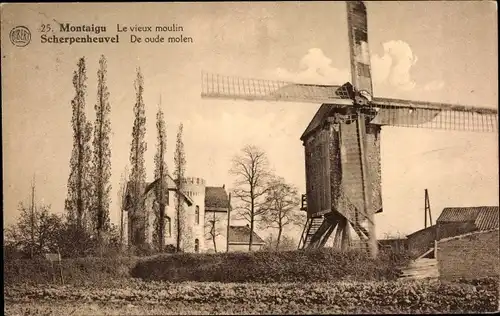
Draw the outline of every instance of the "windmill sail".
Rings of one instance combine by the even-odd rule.
[[[340,124],[340,150],[342,154],[341,163],[341,185],[337,189],[342,197],[339,202],[338,209],[343,211],[345,217],[355,226],[359,227],[360,223],[382,209],[381,184],[380,143],[380,126],[366,124],[365,114],[358,113],[357,124]],[[352,83],[356,90],[360,92],[365,91],[369,96],[373,96],[370,56],[368,41],[368,28],[366,7],[362,1],[347,1],[347,17]],[[375,236],[369,236],[375,242]],[[375,225],[372,221],[370,225]]]
[[[383,125],[403,127],[415,127],[433,129],[440,129],[464,131],[485,132],[497,132],[498,128],[498,110],[490,108],[431,102],[401,100],[397,99],[380,98],[373,98],[372,106],[378,109],[377,114],[370,123],[378,125]]]
[[[250,100],[303,102],[320,104],[325,103],[330,103],[348,105],[352,104],[349,93],[348,88],[340,85],[326,85],[304,84],[283,81],[243,78],[231,76],[225,76],[216,74],[202,73],[202,98],[216,98],[237,99]]]
[[[373,95],[370,60],[370,56],[368,44],[367,17],[366,7],[362,1],[346,1],[347,9],[348,35],[349,40],[352,84],[359,91],[365,91],[369,93],[369,95]]]

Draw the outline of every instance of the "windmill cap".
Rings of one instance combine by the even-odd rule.
[[[361,90],[360,92],[359,90],[359,94],[367,99],[371,102],[372,101],[372,97],[370,93],[369,92],[365,90]]]

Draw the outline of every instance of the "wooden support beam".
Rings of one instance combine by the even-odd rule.
[[[369,228],[368,230],[369,234],[369,247],[372,258],[376,258],[378,254],[378,246],[376,237],[375,233],[374,212],[372,211],[371,188],[371,181],[370,176],[368,171],[367,173],[366,166],[368,165],[366,153],[365,148],[366,150],[366,120],[364,114],[359,113],[358,115],[357,122],[359,141],[361,163],[362,179],[363,186],[364,206],[364,213],[368,216]]]
[[[330,228],[328,230],[323,237],[319,245],[319,248],[324,247],[324,246],[337,225],[338,222],[336,221],[335,223],[331,224]]]
[[[327,220],[324,220],[321,225],[313,236],[312,236],[308,246],[308,248],[316,248],[318,247],[320,243],[322,238],[331,226],[331,222],[330,224]]]
[[[300,240],[299,239],[298,249],[300,249],[304,247],[306,235],[309,229],[310,225],[311,218],[309,217],[307,217],[306,222],[303,229]]]
[[[345,224],[342,234],[342,237],[341,250],[344,251],[348,250],[351,246],[350,223],[347,221],[348,220],[344,218]]]
[[[342,238],[343,231],[345,228],[345,223],[343,220],[339,220],[339,224],[337,226],[334,242],[334,248],[339,249],[341,249],[342,242],[341,238]]]

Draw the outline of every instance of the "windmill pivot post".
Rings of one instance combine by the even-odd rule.
[[[370,197],[369,193],[371,193],[371,181],[368,173],[366,169],[367,163],[367,156],[365,151],[366,145],[366,140],[365,115],[360,113],[358,114],[357,121],[359,133],[359,142],[361,157],[361,165],[363,189],[364,205],[364,209],[363,210],[368,219],[368,234],[369,239],[368,241],[370,253],[373,259],[378,256],[378,246],[375,231],[374,213],[372,211],[371,195]]]

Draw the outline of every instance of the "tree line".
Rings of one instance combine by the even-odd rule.
[[[79,59],[72,78],[75,95],[71,101],[72,113],[71,123],[73,132],[73,143],[70,161],[66,197],[62,216],[50,212],[51,206],[43,204],[34,205],[34,189],[31,206],[21,202],[18,208],[20,215],[16,224],[5,230],[5,246],[10,254],[20,257],[36,257],[48,252],[57,252],[66,257],[72,257],[90,255],[101,255],[105,252],[122,251],[123,235],[122,224],[119,228],[110,223],[111,161],[111,123],[110,118],[111,108],[107,83],[107,59],[101,55],[97,72],[97,97],[94,105],[95,117],[93,124],[86,117],[87,78],[86,57]],[[129,212],[131,221],[143,220],[146,215],[145,208],[144,186],[146,182],[145,153],[148,147],[145,141],[146,127],[146,120],[144,98],[144,82],[141,70],[137,68],[137,75],[134,83],[136,95],[133,109],[134,115],[130,156],[130,174],[123,179],[119,194],[129,193]],[[156,117],[157,140],[154,175],[155,180],[153,210],[154,214],[153,241],[155,247],[161,252],[165,247],[163,238],[165,229],[165,209],[168,198],[168,170],[166,162],[166,146],[167,142],[166,125],[163,111],[159,105]],[[178,131],[175,158],[175,176],[177,185],[182,186],[186,161],[182,139],[182,123]],[[176,207],[178,218],[182,218],[182,196],[179,192],[176,197],[181,201]],[[131,236],[138,245],[145,244],[144,236]],[[177,249],[181,249],[179,239]],[[180,231],[182,225],[177,225]]]
[[[111,107],[107,82],[107,59],[101,55],[97,72],[97,94],[94,106],[95,118],[93,124],[86,118],[87,76],[86,61],[84,57],[79,59],[72,78],[75,95],[71,101],[72,113],[71,121],[73,137],[66,197],[62,216],[50,212],[51,206],[43,204],[34,205],[34,189],[32,196],[32,205],[19,204],[20,215],[16,224],[5,230],[5,246],[8,254],[24,257],[34,257],[49,252],[59,252],[65,257],[109,254],[123,251],[124,238],[122,213],[119,227],[110,223],[111,161]],[[262,229],[274,229],[278,232],[276,238],[271,238],[271,248],[279,249],[281,242],[290,243],[283,235],[287,227],[303,223],[304,214],[298,211],[300,200],[296,188],[271,171],[266,153],[256,146],[246,146],[233,158],[230,173],[235,179],[232,195],[235,199],[234,208],[237,218],[247,220],[250,227],[249,250],[254,243],[253,236],[256,226]],[[133,227],[149,224],[145,201],[146,179],[145,154],[147,150],[144,93],[144,80],[141,70],[137,69],[134,84],[135,89],[134,116],[129,161],[130,167],[122,177],[118,193],[121,210],[123,203]],[[129,240],[143,250],[161,252],[165,250],[164,237],[165,233],[166,207],[168,203],[168,180],[166,123],[160,100],[156,118],[157,141],[154,159],[154,178],[152,210],[154,214],[152,250],[144,235],[129,231]],[[186,160],[182,138],[183,128],[181,123],[177,134],[173,176],[177,186],[175,204],[176,251],[182,251],[189,243],[189,231],[186,227],[187,213],[184,208],[183,181],[185,176]],[[216,237],[222,233],[216,228],[221,219],[215,217],[206,221],[206,238],[212,240],[216,251]]]

